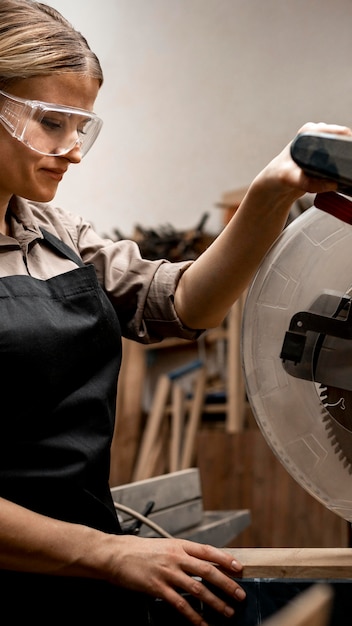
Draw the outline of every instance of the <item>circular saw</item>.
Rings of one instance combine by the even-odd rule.
[[[316,196],[314,205],[287,226],[265,257],[249,289],[243,313],[241,344],[242,360],[248,398],[257,422],[265,438],[281,462],[302,487],[329,509],[346,520],[352,523],[352,232],[352,200],[339,193],[325,193]],[[347,185],[349,181],[344,177],[344,190]]]

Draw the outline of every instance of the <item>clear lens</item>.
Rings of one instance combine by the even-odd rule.
[[[101,123],[99,119],[90,115],[68,111],[50,109],[42,110],[38,108],[33,111],[33,115],[28,121],[22,134],[22,140],[30,147],[43,154],[52,155],[61,155],[68,152],[78,145],[83,157],[96,139],[101,127]]]
[[[60,156],[66,154],[76,146],[80,148],[82,157],[87,153],[97,137],[102,127],[102,121],[93,113],[78,109],[36,101],[24,100],[10,95],[0,91],[0,96],[3,96],[3,102],[0,106],[0,121],[10,134],[32,149],[44,155]]]

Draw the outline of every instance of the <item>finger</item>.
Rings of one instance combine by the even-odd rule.
[[[312,123],[314,122],[309,122],[304,124],[298,132],[324,132],[336,134],[347,135],[352,135],[352,130],[348,127],[343,125],[333,124],[328,124],[324,122]]]
[[[234,602],[244,600],[246,596],[245,592],[237,582],[227,574],[220,570],[212,564],[198,561],[193,568],[203,575],[191,575],[185,572],[179,572],[177,578],[176,587],[182,589],[186,594],[191,595],[200,602],[208,605],[215,611],[228,617],[234,614]]]
[[[193,624],[200,625],[199,619],[200,617],[204,618],[204,614],[203,608],[205,604],[215,611],[226,617],[233,617],[235,610],[231,600],[222,598],[217,595],[197,577],[184,575],[184,579],[180,578],[180,587],[185,591],[181,592],[169,587],[165,598],[173,607]],[[206,625],[205,619],[201,623],[202,626]]]
[[[186,560],[183,564],[183,572],[191,575],[197,579],[204,580],[213,585],[218,587],[228,595],[240,600],[244,599],[245,594],[241,587],[233,578],[240,576],[243,568],[242,564],[229,553],[224,550],[220,550],[212,546],[202,544],[195,546],[183,546],[188,550],[188,554],[192,551],[191,558]]]
[[[239,560],[233,557],[231,553],[223,549],[219,549],[214,546],[206,544],[199,544],[191,542],[183,542],[183,548],[188,555],[196,558],[196,562],[200,561],[206,563],[212,563],[230,572],[239,573],[242,571],[243,567]]]
[[[205,590],[209,591],[209,584],[213,589],[217,589],[230,598],[233,598],[240,601],[244,599],[246,595],[244,591],[237,581],[231,576],[212,564],[205,562],[201,562],[197,568],[199,572],[198,577],[205,585]],[[206,597],[202,597],[203,601],[207,601]]]
[[[299,187],[307,192],[312,193],[322,193],[330,191],[336,191],[338,188],[338,184],[334,181],[323,178],[308,176],[302,172],[299,177],[298,183],[297,183]]]
[[[206,622],[203,618],[203,605],[201,599],[197,597],[196,601],[192,600],[188,594],[174,589],[170,587],[165,595],[165,601],[169,604],[188,621],[196,626],[207,626]]]

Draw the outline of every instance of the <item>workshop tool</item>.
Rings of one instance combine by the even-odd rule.
[[[317,177],[330,179],[338,183],[338,191],[347,195],[352,195],[352,137],[350,136],[329,133],[307,132],[303,132],[298,134],[293,141],[290,148],[292,159],[308,174]]]
[[[337,193],[316,196],[315,205],[307,210],[285,229],[263,261],[250,287],[244,309],[241,342],[241,351],[248,398],[259,426],[269,444],[288,471],[302,486],[325,506],[348,521],[352,521],[352,255],[351,200]]]
[[[314,204],[287,226],[267,254],[249,288],[243,312],[241,336],[241,355],[248,400],[262,434],[278,459],[297,482],[324,506],[351,524],[352,520],[352,210],[352,149],[351,138],[306,133],[298,136],[292,145],[291,154],[295,161],[310,175],[331,179],[337,183],[337,191],[315,195]],[[283,567],[276,578],[272,573],[254,581],[243,576],[241,583],[248,583],[248,593],[253,595],[260,584],[257,598],[261,617],[270,604],[269,613],[282,606],[282,598],[288,599],[291,592],[298,595],[305,588],[297,567],[305,557],[307,574],[314,584],[314,559],[309,549],[300,549],[294,559],[296,574],[291,575],[291,582],[285,578]],[[330,574],[334,597],[333,612],[329,622],[325,610],[323,616],[330,626],[347,626],[351,609],[351,549],[347,548],[345,556],[337,556],[337,562],[342,568],[346,557],[348,565],[341,580]],[[240,620],[237,612],[238,625],[255,624],[246,613]],[[329,549],[317,549],[320,562],[325,562]],[[287,623],[280,621],[284,616],[277,613],[268,624]],[[275,551],[270,548],[266,565],[275,558]],[[280,548],[280,554],[287,566],[287,554]],[[263,552],[255,550],[255,559]],[[241,550],[235,553],[241,561]],[[269,584],[275,578],[275,585]]]

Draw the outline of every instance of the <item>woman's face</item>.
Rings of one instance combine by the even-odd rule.
[[[17,195],[37,202],[48,202],[52,200],[56,193],[58,185],[71,163],[79,163],[81,159],[80,149],[77,145],[67,154],[60,156],[46,156],[36,152],[11,136],[5,128],[0,123],[0,210],[6,210],[10,196]],[[99,88],[98,80],[72,73],[63,74],[18,80],[5,90],[10,94],[18,97],[33,100],[38,100],[93,111]]]

